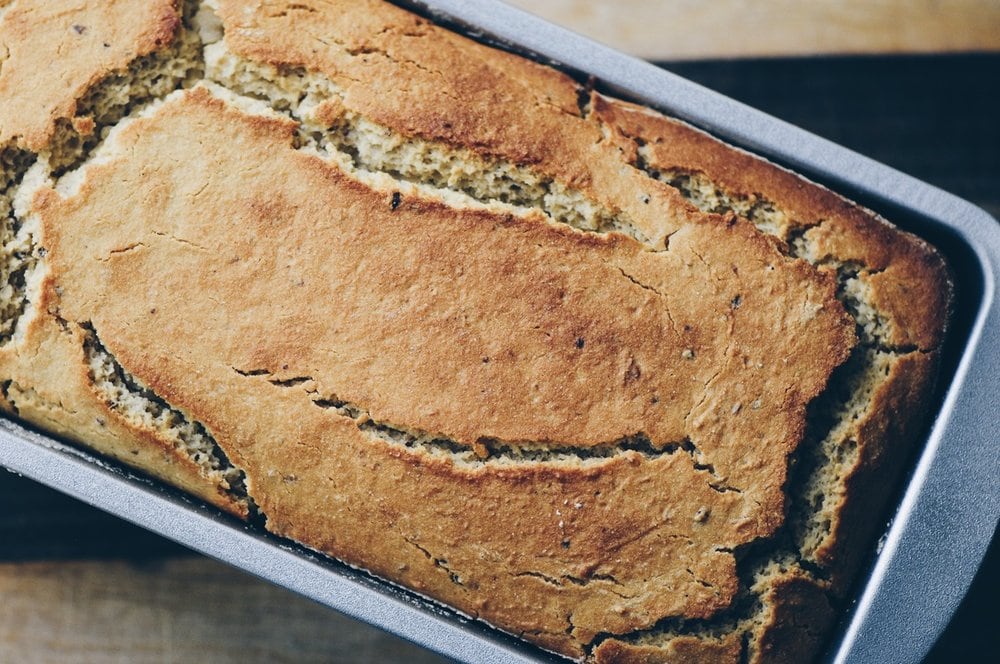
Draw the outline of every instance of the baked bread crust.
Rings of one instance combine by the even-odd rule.
[[[778,620],[752,631],[749,661],[803,661],[822,644],[820,625],[832,622],[817,593],[827,593],[835,603],[845,596],[881,523],[873,515],[871,505],[885,505],[908,459],[907,448],[898,441],[914,441],[923,429],[922,417],[899,417],[899,413],[928,413],[953,296],[950,275],[940,255],[924,241],[893,227],[880,217],[788,171],[725,144],[677,120],[667,119],[640,106],[595,97],[595,111],[615,132],[615,139],[650,176],[674,185],[700,209],[723,214],[738,214],[753,221],[762,231],[781,240],[784,253],[803,259],[838,279],[838,296],[858,322],[859,344],[849,362],[834,373],[828,394],[813,411],[817,422],[805,445],[830,458],[822,461],[806,457],[798,460],[812,476],[802,488],[804,507],[813,506],[814,514],[792,513],[796,554],[811,572],[798,579],[795,599],[778,592],[774,612],[794,614],[808,583],[816,588],[808,602],[813,621]],[[766,583],[772,593],[784,583],[779,577]]]
[[[109,0],[105,2],[79,3],[69,9],[62,3],[39,0],[17,0],[5,9],[0,37],[0,53],[5,53],[0,71],[0,94],[4,102],[0,109],[0,146],[14,142],[20,147],[37,153],[48,150],[56,137],[58,121],[72,121],[87,134],[86,117],[78,115],[78,103],[92,87],[111,73],[125,68],[136,59],[165,46],[174,40],[180,21],[180,16],[173,0],[154,0],[142,3],[126,0]],[[58,76],[39,78],[39,67],[56,64]]]
[[[775,528],[762,505],[781,505],[784,454],[772,452],[801,434],[805,403],[820,391],[831,367],[789,360],[797,378],[794,391],[756,360],[778,350],[752,341],[777,334],[751,323],[758,318],[803,340],[798,357],[810,357],[817,339],[845,355],[853,336],[826,280],[805,281],[791,261],[760,272],[754,265],[781,257],[765,242],[763,257],[736,251],[731,230],[712,224],[675,234],[670,252],[653,253],[620,234],[586,234],[531,214],[523,216],[452,207],[410,193],[393,207],[393,192],[370,189],[319,157],[294,150],[291,120],[247,114],[198,87],[125,127],[70,198],[45,188],[35,196],[53,281],[61,286],[60,316],[90,324],[113,357],[161,397],[204,424],[246,478],[270,529],[422,589],[478,616],[539,635],[563,651],[604,631],[624,633],[679,613],[706,618],[730,602],[736,579],[730,550]],[[767,454],[743,450],[740,465],[715,446],[729,430],[771,441]],[[416,450],[372,436],[368,421],[399,431],[433,432]],[[746,385],[760,401],[783,405],[730,412]],[[746,326],[732,321],[730,292],[746,292]],[[728,283],[710,270],[724,255],[742,277]],[[551,607],[543,616],[524,616],[525,597]],[[644,289],[631,275],[671,274]],[[139,205],[125,220],[120,202],[130,199]],[[721,408],[711,404],[725,397],[727,418],[710,417]],[[542,461],[518,457],[517,449],[529,447]],[[497,298],[493,284],[500,282],[514,298]],[[199,289],[212,297],[191,298],[192,274]],[[699,467],[694,455],[710,458],[715,470]],[[360,514],[349,508],[366,502],[378,507]],[[601,422],[575,428],[593,412]],[[704,315],[707,298],[716,302],[714,315]],[[697,286],[719,280],[707,294]]]
[[[930,247],[825,190],[655,113],[587,91],[559,72],[466,40],[383,2],[221,2],[179,7],[126,1],[107,17],[125,55],[82,57],[60,73],[76,83],[22,103],[50,110],[29,128],[0,117],[11,166],[5,171],[11,234],[36,258],[20,271],[22,308],[0,350],[5,402],[18,416],[133,464],[240,515],[260,515],[269,530],[392,579],[557,652],[604,661],[798,660],[814,652],[878,522],[859,508],[882,500],[903,461],[921,426],[918,414],[928,402],[951,291],[942,261]],[[41,33],[67,44],[91,8],[53,18],[42,0],[17,0],[0,22],[4,45]],[[165,66],[174,94],[146,84],[117,111],[99,100],[109,82]],[[0,70],[0,89],[25,66],[16,48]],[[706,207],[690,183],[698,184],[729,202]]]
[[[84,148],[97,142],[101,128],[118,120],[136,99],[141,99],[157,89],[130,75],[129,68],[161,50],[173,55],[181,24],[181,12],[173,1],[143,2],[121,0],[99,3],[78,3],[68,9],[63,3],[40,0],[18,0],[4,7],[0,29],[0,90],[0,175],[0,218],[4,223],[5,277],[9,287],[4,293],[4,334],[0,335],[0,373],[6,411],[168,481],[185,491],[239,516],[249,515],[245,497],[235,496],[228,480],[214,472],[206,472],[152,421],[123,422],[112,410],[108,400],[95,390],[85,354],[83,333],[60,317],[52,290],[41,285],[45,248],[37,236],[37,222],[29,219],[27,193],[16,207],[14,200],[24,177],[40,154],[53,168],[65,168],[79,161]],[[185,73],[175,66],[149,68],[163,79],[159,89],[171,90]],[[51,69],[49,76],[38,78],[39,62]],[[139,94],[126,95],[127,86],[139,87]]]

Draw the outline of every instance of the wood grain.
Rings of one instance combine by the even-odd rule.
[[[507,0],[512,4],[607,44],[645,58],[663,60],[819,54],[964,52],[1000,50],[1000,3],[995,0],[845,0],[771,0],[763,3],[744,0],[561,0]]]
[[[120,561],[0,563],[0,661],[29,663],[82,662],[135,663],[210,662],[217,664],[244,662],[390,662],[407,660],[410,664],[434,664],[446,661],[418,647],[344,617],[296,595],[214,561],[199,557],[187,557],[140,565]]]

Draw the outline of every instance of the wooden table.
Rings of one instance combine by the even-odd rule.
[[[766,3],[618,2],[612,15],[593,1],[517,1],[565,20],[576,15],[581,30],[602,30],[602,38],[658,58],[684,58],[664,66],[975,201],[1000,218],[1000,134],[995,93],[1000,89],[1000,54],[830,58],[712,59],[740,55],[865,52],[1000,50],[1000,3],[967,1]],[[386,661],[437,662],[440,658],[322,608],[292,594],[195,554],[0,470],[0,658],[0,662],[311,662]],[[996,544],[969,597],[930,661],[969,661],[1000,646],[991,611],[999,585]],[[755,7],[756,16],[739,20],[739,8]],[[905,31],[888,17],[907,15]],[[835,14],[837,31],[819,25]],[[721,18],[708,16],[707,4],[722,12]],[[863,22],[861,33],[843,31]],[[804,4],[813,14],[797,15]],[[812,24],[811,31],[794,30]]]
[[[713,0],[709,3],[702,0],[507,0],[517,6],[617,48],[651,60],[661,60],[835,54],[940,53],[980,51],[1000,50],[1000,3],[995,0],[853,0]]]

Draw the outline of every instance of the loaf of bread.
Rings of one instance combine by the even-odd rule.
[[[0,300],[0,378],[9,414],[128,464],[273,532],[405,586],[559,654],[593,662],[804,661],[818,653],[883,522],[887,499],[923,431],[951,299],[948,270],[932,247],[825,189],[647,108],[611,99],[553,69],[462,37],[379,0],[0,0],[0,206],[3,284]]]

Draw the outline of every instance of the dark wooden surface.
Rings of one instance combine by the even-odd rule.
[[[873,157],[979,204],[995,216],[1000,216],[1000,126],[997,95],[1000,88],[1000,55],[968,55],[876,58],[869,57],[667,63],[665,67]],[[151,582],[143,575],[163,564],[177,578],[182,578],[193,555],[182,548],[4,471],[0,471],[0,559],[0,578],[36,579],[39,589],[54,579],[95,572],[92,568],[74,568],[79,560],[105,566],[106,578],[131,575],[137,584]],[[292,612],[318,629],[295,631],[293,641],[283,640],[279,659],[294,661],[341,661],[329,648],[358,648],[359,658],[391,657],[431,661],[436,659],[369,628],[303,608],[292,595],[265,589],[247,577],[239,585],[253,589],[250,596],[282,604],[266,610]],[[996,598],[1000,592],[1000,558],[995,541],[970,593],[928,661],[935,662],[980,661],[983,653],[1000,652],[1000,631],[996,627]],[[261,657],[274,658],[276,645],[267,641],[267,633],[281,639],[289,630],[269,632],[265,629],[254,645]],[[0,604],[28,591],[30,584],[0,584]],[[150,625],[174,624],[168,600],[158,618],[131,623],[145,630]],[[37,661],[55,661],[63,657],[54,650]],[[221,579],[241,579],[236,572],[217,571]],[[39,567],[39,561],[63,561],[61,566]],[[207,625],[220,630],[233,626],[224,621]]]

